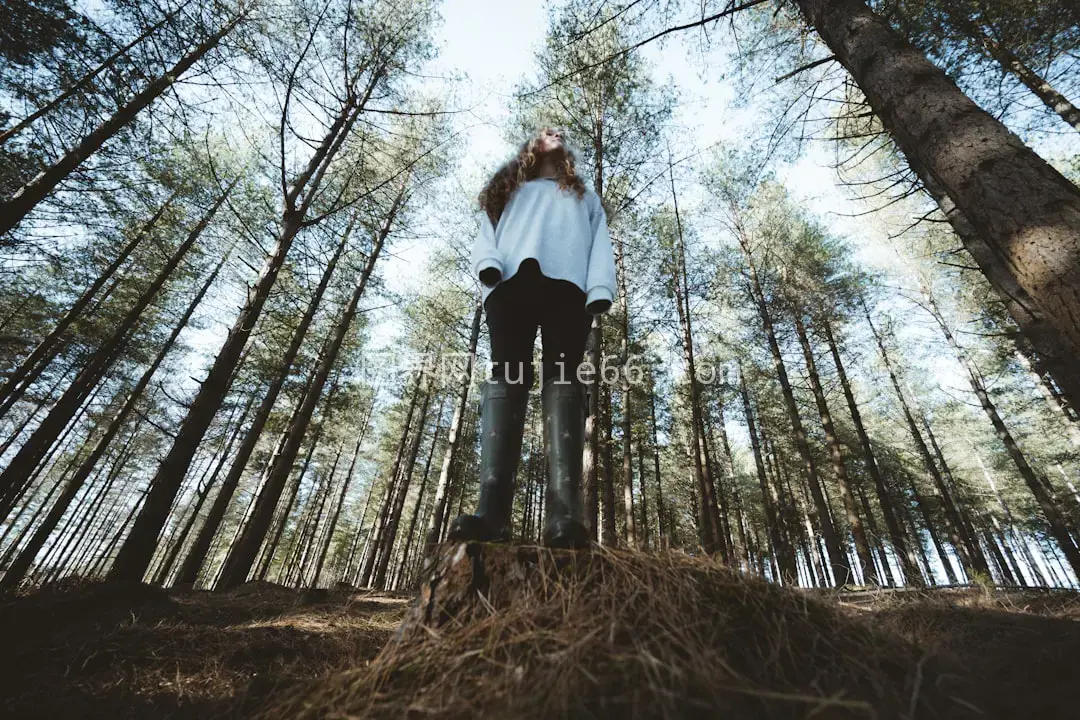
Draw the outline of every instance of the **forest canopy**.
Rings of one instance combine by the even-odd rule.
[[[613,307],[594,321],[587,358],[600,372],[590,387],[582,485],[591,538],[606,547],[713,555],[735,570],[790,587],[957,585],[1077,587],[1080,567],[1080,17],[1074,3],[1015,0],[750,0],[746,2],[562,0],[511,8],[429,0],[216,0],[212,2],[3,0],[0,87],[0,590],[16,591],[71,577],[224,590],[258,579],[301,588],[413,589],[427,554],[479,492],[479,393],[488,354],[479,283],[468,263],[482,185],[538,128],[562,128],[578,153],[577,174],[603,201],[620,284]],[[540,542],[546,469],[539,397],[530,398],[511,525],[516,543]]]

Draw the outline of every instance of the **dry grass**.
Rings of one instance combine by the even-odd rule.
[[[477,545],[444,548],[425,588],[406,610],[406,596],[342,591],[301,593],[261,582],[218,594],[70,583],[0,602],[5,667],[0,674],[0,718],[359,718],[363,717],[546,718],[722,717],[727,718],[999,718],[1004,720],[1076,718],[1075,679],[1080,671],[1080,595],[1069,592],[969,589],[859,592],[789,591],[732,573],[708,560],[678,554],[644,555],[606,550],[578,554]]]
[[[1050,590],[941,589],[891,594],[883,592],[864,609],[878,626],[944,657],[967,673],[976,687],[979,701],[991,717],[1025,719],[1074,718],[1078,716],[1076,686],[1080,661],[1080,595],[1072,591]]]
[[[0,604],[0,631],[4,640],[5,669],[0,675],[0,716],[7,718],[64,718],[73,717],[190,718],[247,716],[275,692],[341,667],[361,666],[379,651],[400,620],[405,602],[401,597],[334,592],[323,603],[306,604],[300,593],[265,583],[253,583],[229,593],[192,592],[172,594],[146,586],[114,587],[102,584],[64,583]]]
[[[980,716],[968,699],[962,678],[931,652],[807,594],[748,579],[705,560],[679,554],[645,555],[601,549],[590,553],[554,553],[534,548],[461,545],[444,549],[429,585],[410,609],[402,628],[369,667],[348,671],[316,683],[265,712],[267,718],[436,717],[459,718],[652,718],[713,717],[738,718],[955,718]]]

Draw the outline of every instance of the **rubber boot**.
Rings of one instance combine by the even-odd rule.
[[[510,523],[516,473],[520,459],[529,388],[523,383],[509,383],[503,378],[493,377],[481,385],[481,426],[480,491],[477,509],[474,514],[458,516],[451,524],[446,540],[453,542],[473,541],[490,542],[508,542],[510,538]]]
[[[553,548],[574,549],[587,548],[590,544],[590,535],[583,521],[584,516],[581,498],[582,463],[585,423],[585,386],[578,382],[560,382],[554,377],[544,381],[542,392],[545,452],[548,466],[548,478],[545,497],[545,524],[543,536],[544,545]]]

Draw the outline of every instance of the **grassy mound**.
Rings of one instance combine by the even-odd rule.
[[[959,677],[931,652],[818,599],[736,574],[705,559],[676,554],[648,555],[600,549],[584,554],[473,544],[443,547],[397,634],[368,667],[339,673],[277,702],[264,718],[440,717],[483,718],[619,717],[830,718],[984,718],[968,701]]]

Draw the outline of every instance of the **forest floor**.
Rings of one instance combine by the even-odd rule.
[[[410,596],[401,594],[336,591],[307,593],[257,581],[224,593],[165,591],[147,586],[115,588],[102,584],[71,583],[0,602],[0,630],[6,667],[0,673],[0,718],[194,718],[251,716],[273,693],[334,670],[361,665],[376,655],[398,626]]]
[[[0,673],[0,718],[162,718],[251,717],[278,693],[340,669],[363,666],[377,654],[401,622],[411,595],[341,590],[305,593],[266,583],[251,583],[228,593],[168,592],[146,586],[122,590],[99,584],[70,583],[0,602],[0,629],[5,667]],[[811,591],[850,614],[909,639],[930,652],[947,654],[970,673],[988,717],[1073,717],[1077,678],[1080,674],[1080,592],[939,587],[928,591]]]

